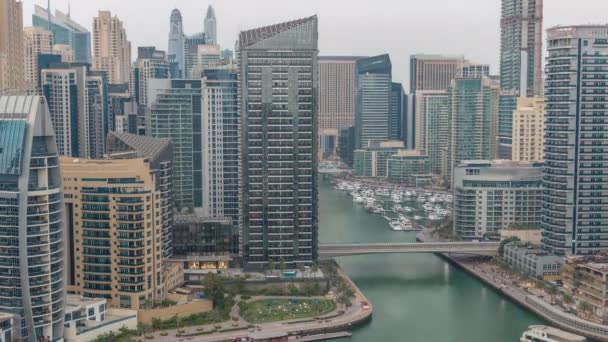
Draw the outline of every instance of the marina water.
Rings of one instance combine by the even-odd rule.
[[[374,308],[373,319],[369,324],[355,329],[351,341],[363,342],[380,341],[432,342],[516,342],[528,325],[543,323],[538,318],[512,303],[464,272],[450,265],[436,255],[430,254],[387,254],[346,257],[337,258],[339,263],[372,303]],[[320,241],[328,243],[369,242],[415,242],[415,233],[392,231],[385,219],[368,211],[361,206],[353,203],[352,198],[345,192],[334,190],[330,182],[322,181],[320,187]]]

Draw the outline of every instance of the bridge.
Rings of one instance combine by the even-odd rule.
[[[319,245],[319,258],[329,258],[343,256],[374,254],[418,253],[447,253],[466,254],[492,256],[497,254],[500,242],[422,242],[420,243],[363,243],[331,244],[323,243]]]

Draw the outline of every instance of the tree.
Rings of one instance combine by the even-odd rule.
[[[583,312],[589,314],[593,309],[593,307],[587,302],[583,300],[581,301],[579,301],[577,305],[577,311]]]
[[[303,278],[305,277],[305,273],[306,269],[303,265],[299,265],[298,268],[299,271]]]
[[[279,268],[282,274],[285,271],[286,267],[285,260],[281,257],[279,261]]]
[[[268,262],[268,268],[271,274],[273,274],[275,269],[275,263],[271,258]]]
[[[573,298],[570,294],[563,292],[562,295],[562,299],[564,303],[568,304],[572,304],[573,302]]]
[[[545,287],[545,292],[549,295],[550,295],[552,304],[553,303],[555,303],[555,296],[557,295],[558,291],[557,287],[553,285],[549,284],[546,284]]]
[[[505,245],[514,242],[519,242],[521,241],[518,237],[512,236],[506,238],[500,242],[498,252],[501,257],[504,255],[504,249]]]
[[[217,274],[213,273],[209,273],[205,275],[203,283],[206,295],[213,301],[214,307],[223,308],[226,291],[224,281]]]
[[[313,278],[316,282],[316,275],[319,270],[319,267],[317,263],[315,263],[317,262],[313,263],[311,267],[311,271],[313,274]]]

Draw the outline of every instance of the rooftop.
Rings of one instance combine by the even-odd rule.
[[[262,27],[244,31],[241,32],[239,36],[239,43],[241,48],[249,46],[279,34],[290,30],[297,27],[310,21],[317,21],[317,16],[316,15],[312,16],[282,23]]]
[[[542,167],[544,163],[536,162],[523,161],[503,160],[466,160],[459,163],[458,167],[482,167],[503,168],[526,167]]]

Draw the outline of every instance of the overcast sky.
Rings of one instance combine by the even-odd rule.
[[[134,59],[137,46],[155,46],[166,51],[170,12],[175,6],[181,10],[186,34],[202,31],[206,9],[209,4],[214,6],[218,23],[218,39],[223,48],[233,48],[238,33],[242,30],[268,25],[315,14],[319,16],[319,42],[321,55],[373,55],[389,53],[393,64],[393,79],[408,84],[409,55],[416,53],[464,54],[470,60],[490,64],[492,73],[498,73],[500,18],[500,0],[318,0],[71,0],[71,13],[73,19],[90,29],[93,17],[99,9],[109,10],[123,21],[126,28],[128,39],[132,42]],[[545,28],[557,25],[608,23],[608,0],[544,0]],[[47,7],[47,0],[22,0],[24,8],[24,25],[30,26],[34,3]],[[51,7],[65,12],[68,8],[68,0],[52,0]]]

